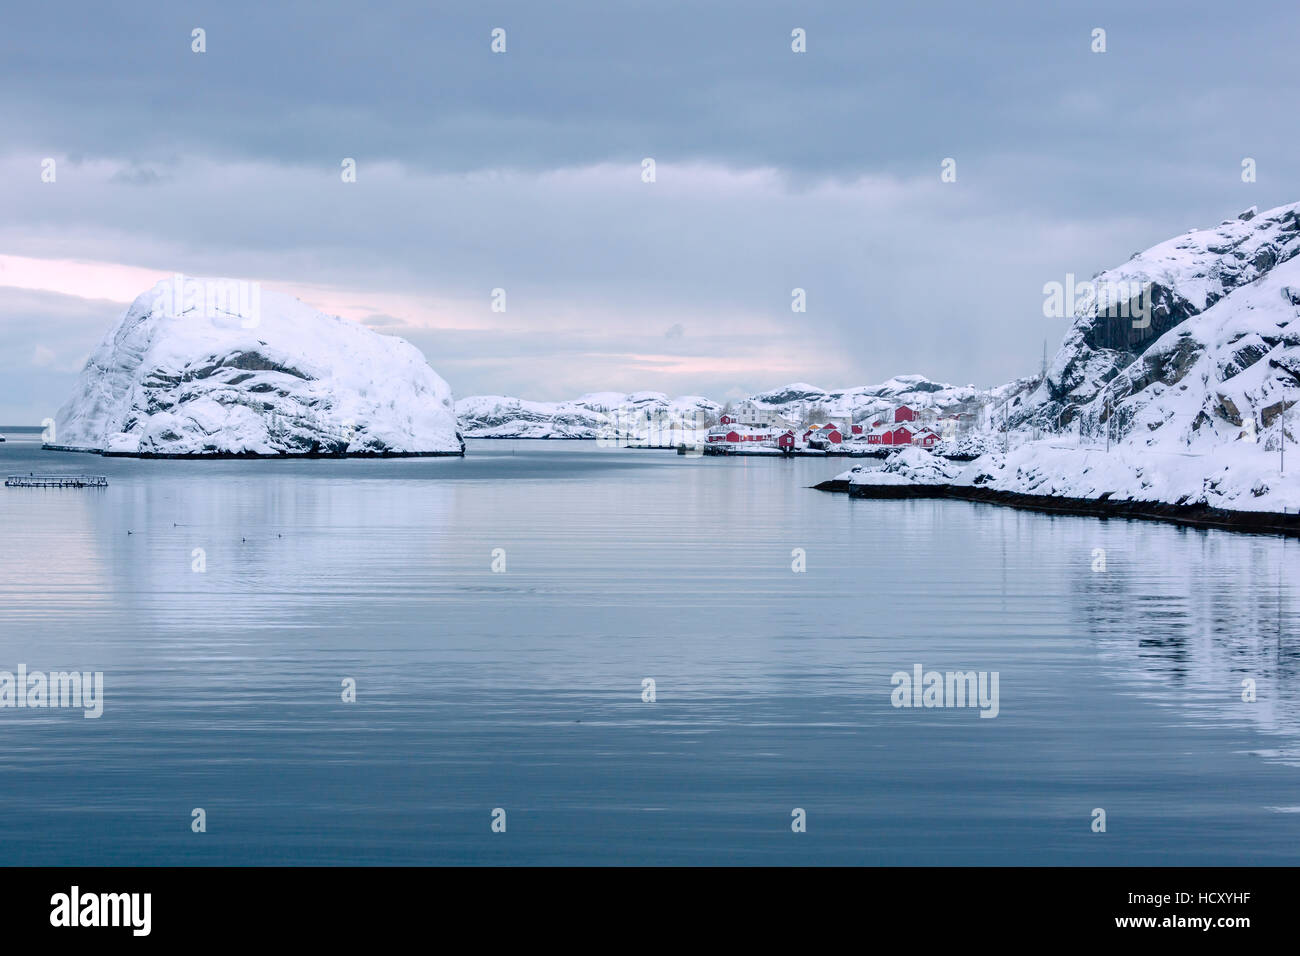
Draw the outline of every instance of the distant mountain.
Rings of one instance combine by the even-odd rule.
[[[499,396],[473,396],[459,400],[455,406],[463,436],[470,438],[517,438],[590,439],[615,436],[615,432],[636,431],[631,423],[648,421],[652,415],[692,422],[698,412],[708,421],[716,420],[722,408],[719,404],[698,396],[688,396],[672,399],[663,393],[645,391],[632,393],[605,392],[588,394],[570,401],[542,402]]]
[[[973,385],[957,386],[933,381],[919,374],[894,376],[881,384],[827,390],[801,382],[751,396],[749,400],[780,412],[794,422],[806,417],[841,418],[858,421],[891,411],[902,404],[917,410],[931,409],[943,415],[963,411],[973,413],[985,405],[999,406],[1013,396],[1026,392],[1038,384],[1038,378],[1026,378],[984,390]]]
[[[712,424],[727,405],[738,406],[740,401],[725,403],[694,395],[672,399],[660,392],[615,393],[604,392],[586,395],[571,401],[549,403],[497,396],[473,396],[457,401],[456,410],[464,437],[491,438],[596,438],[608,433],[615,420],[634,421],[651,413],[691,418],[699,412]],[[1025,379],[984,391],[973,386],[955,386],[934,382],[920,375],[903,375],[877,385],[828,390],[804,383],[796,383],[748,397],[759,409],[770,410],[795,425],[810,418],[857,421],[890,411],[901,404],[948,413],[963,410],[974,412],[983,403],[1000,404],[1009,397],[1034,388],[1038,379]]]

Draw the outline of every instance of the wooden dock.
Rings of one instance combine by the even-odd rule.
[[[68,475],[36,475],[32,474],[27,476],[15,475],[7,476],[4,487],[47,488],[71,488],[108,487],[107,476]]]

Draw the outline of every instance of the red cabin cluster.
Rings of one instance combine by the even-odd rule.
[[[882,418],[873,421],[870,429],[864,433],[866,444],[887,446],[910,445],[914,444],[927,448],[933,448],[942,438],[927,426],[917,423],[917,414],[911,407],[903,405],[894,410],[892,422]]]
[[[846,450],[850,447],[916,445],[932,450],[941,440],[941,436],[919,420],[916,410],[906,405],[900,405],[889,415],[877,418],[869,424],[848,422],[845,426],[833,421],[807,427],[800,435],[793,429],[767,423],[743,422],[741,416],[729,413],[721,415],[718,426],[711,428],[706,437],[706,443],[745,446],[762,446],[792,452],[803,446],[827,451],[839,448]]]

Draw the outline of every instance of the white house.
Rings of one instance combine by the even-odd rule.
[[[791,425],[779,411],[768,406],[747,399],[733,404],[733,416],[737,422],[748,425],[764,426],[784,428]]]

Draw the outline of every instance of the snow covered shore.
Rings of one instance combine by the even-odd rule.
[[[864,497],[935,496],[997,501],[1042,509],[1177,519],[1192,523],[1288,530],[1300,509],[1300,420],[1294,406],[1300,398],[1300,203],[1257,214],[1250,209],[1236,220],[1160,244],[1112,273],[1125,279],[1154,284],[1155,319],[1147,324],[1100,310],[1096,300],[1084,303],[1040,387],[1016,399],[1007,451],[999,450],[1003,438],[991,432],[986,452],[965,465],[938,461],[921,450],[905,449],[880,469],[854,468],[819,486]],[[1049,437],[1029,440],[1031,427]],[[1214,522],[1194,520],[1198,514],[1211,516]]]
[[[1027,443],[1008,453],[993,452],[968,463],[953,462],[917,448],[904,448],[879,468],[857,466],[826,482],[827,490],[839,490],[870,497],[872,487],[891,486],[972,488],[1016,494],[1101,501],[1195,506],[1245,512],[1300,513],[1300,448],[1295,450],[1294,472],[1280,476],[1278,452],[1256,447],[1240,452],[1230,464],[1204,454],[1163,452],[1115,444],[1108,453],[1104,448],[1063,446],[1059,438]]]

